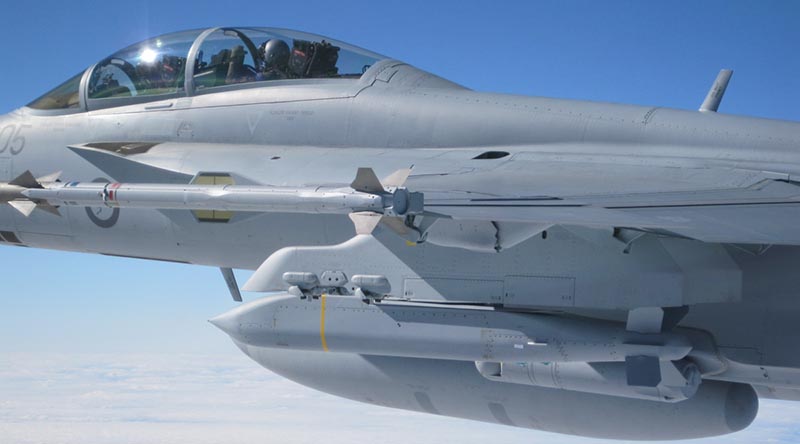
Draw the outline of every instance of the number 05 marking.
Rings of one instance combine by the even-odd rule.
[[[11,124],[13,125],[8,125],[0,129],[0,154],[9,151],[13,156],[18,154],[25,148],[25,138],[22,133],[25,128],[29,128],[32,126],[25,124],[17,125]]]

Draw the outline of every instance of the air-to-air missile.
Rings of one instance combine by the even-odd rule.
[[[79,182],[55,182],[56,175],[36,179],[28,170],[11,182],[0,184],[0,202],[8,203],[27,216],[37,207],[57,214],[56,206],[101,206],[127,208],[171,209],[335,214],[370,213],[396,217],[422,213],[423,198],[422,193],[410,192],[403,186],[411,170],[400,170],[381,182],[370,168],[360,168],[350,187],[331,188],[311,187],[305,188],[223,184],[213,185],[197,183],[181,184],[138,184]]]

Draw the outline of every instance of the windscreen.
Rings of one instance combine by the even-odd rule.
[[[316,79],[359,79],[372,65],[386,57],[343,42],[316,35],[291,30],[267,28],[214,28],[210,30],[192,30],[163,35],[125,48],[97,63],[89,76],[84,93],[81,87],[82,73],[76,75],[54,89],[30,103],[28,107],[39,110],[68,110],[81,108],[81,94],[85,94],[90,109],[120,106],[127,104],[126,98],[131,98],[131,103],[140,103],[178,95],[192,95],[196,93],[224,91],[223,86],[250,84],[265,82]],[[197,48],[196,56],[189,60],[189,53],[193,47]],[[185,84],[188,75],[191,82],[189,89]]]
[[[80,107],[80,99],[79,94],[80,82],[83,76],[84,72],[82,71],[65,82],[27,105],[29,107],[34,109],[47,110],[76,109]]]
[[[95,68],[89,80],[88,91],[88,99],[101,99],[105,98],[149,96],[173,94],[183,89],[187,56],[192,44],[201,31],[187,31],[158,37],[126,48],[100,62]]]

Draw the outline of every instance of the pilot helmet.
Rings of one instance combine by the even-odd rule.
[[[263,44],[261,48],[261,53],[264,64],[265,70],[276,69],[284,70],[287,68],[290,55],[290,48],[286,42],[280,39],[270,39]]]

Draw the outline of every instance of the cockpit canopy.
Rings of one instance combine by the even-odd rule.
[[[160,36],[128,47],[106,58],[30,103],[28,107],[39,110],[65,110],[98,109],[182,96],[189,96],[259,85],[259,82],[292,81],[307,79],[358,79],[372,64],[386,57],[360,48],[320,36],[289,30],[265,28],[213,28],[205,30],[184,31]]]

